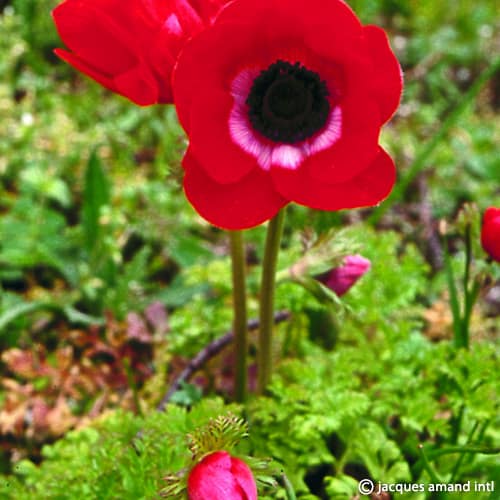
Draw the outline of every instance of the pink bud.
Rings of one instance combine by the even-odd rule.
[[[500,208],[490,207],[485,211],[481,234],[481,241],[483,249],[490,255],[493,260],[500,262]]]
[[[367,259],[359,255],[350,255],[345,258],[343,264],[340,266],[332,269],[316,277],[323,284],[340,296],[344,295],[371,267],[371,262]]]
[[[217,451],[203,458],[191,471],[189,475],[187,487],[189,500],[257,500],[257,488],[251,471],[247,464],[241,460],[230,455],[225,451]]]

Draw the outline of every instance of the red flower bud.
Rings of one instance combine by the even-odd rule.
[[[359,255],[352,255],[346,257],[342,265],[316,277],[319,281],[336,293],[339,297],[343,295],[371,268],[371,262],[367,259]]]
[[[70,50],[55,49],[58,56],[105,87],[128,98],[139,105],[147,105],[172,102],[171,74],[178,55],[185,42],[192,36],[211,23],[226,0],[203,0],[194,2],[189,0],[126,0],[66,0],[53,11],[53,17],[60,36]]]
[[[247,464],[241,460],[230,455],[225,451],[217,451],[203,458],[191,471],[189,475],[187,487],[189,500],[257,500],[257,491],[255,481],[251,471]]]
[[[500,262],[500,208],[491,207],[486,210],[484,215],[481,236],[481,241],[483,249],[490,255],[493,260]]]

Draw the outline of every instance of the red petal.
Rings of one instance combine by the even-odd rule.
[[[101,3],[94,0],[67,0],[52,12],[60,36],[72,52],[55,50],[60,57],[107,88],[123,95],[139,105],[149,105],[158,102],[159,98],[158,84],[151,69],[144,61],[141,55],[141,49],[146,42],[153,39],[154,31],[136,3],[125,9],[121,9],[115,0],[109,0]],[[156,56],[156,52],[150,48],[151,57]],[[161,95],[168,95],[168,88]],[[148,33],[147,28],[152,32]]]
[[[393,161],[381,147],[377,156],[369,167],[353,179],[343,183],[329,184],[318,181],[310,175],[306,165],[295,171],[278,168],[272,169],[272,174],[276,188],[284,197],[302,205],[321,210],[337,210],[377,205],[388,196],[395,182],[395,169]]]
[[[173,89],[177,112],[181,123],[185,130],[189,132],[191,112],[194,97],[207,88],[225,90],[229,96],[229,84],[238,71],[249,61],[241,61],[247,57],[255,58],[255,47],[259,47],[261,34],[254,26],[243,24],[230,24],[216,24],[193,38],[186,44],[179,57],[173,75]]]
[[[370,79],[375,99],[380,107],[383,123],[389,120],[399,106],[403,87],[403,77],[400,65],[391,49],[386,33],[380,28],[376,26],[364,26],[363,31],[364,37],[366,41],[366,46],[373,60],[374,70]]]
[[[313,155],[308,158],[305,165],[313,177],[320,182],[333,183],[341,183],[346,182],[356,177],[369,166],[378,153],[378,140],[380,129],[380,116],[378,107],[374,102],[364,97],[354,95],[341,101],[342,117],[342,133],[340,139],[329,148]]]
[[[257,491],[255,481],[249,467],[242,461],[236,458],[232,457],[225,451],[219,451],[210,454],[201,460],[191,471],[188,478],[187,485],[188,496],[189,500],[257,500]]]
[[[483,248],[495,261],[500,262],[500,208],[490,207],[485,211],[481,233],[481,241]]]
[[[361,33],[361,25],[356,16],[347,4],[341,0],[291,0],[287,0],[285,9],[282,0],[240,0],[236,2],[231,2],[224,8],[217,19],[217,22],[236,21],[244,20],[248,23],[259,25],[268,36],[276,37],[285,34],[289,36],[298,36],[322,32],[328,32],[332,38],[341,37],[348,33]],[[332,22],[335,22],[335,29],[332,29]]]
[[[270,177],[257,167],[239,182],[232,184],[218,184],[209,177],[197,162],[189,149],[184,158],[183,163],[185,170],[184,187],[187,198],[201,216],[214,225],[224,229],[237,230],[244,229],[256,226],[273,217],[288,202],[274,190]]]
[[[233,183],[238,181],[252,170],[257,167],[256,159],[234,143],[229,134],[229,119],[233,98],[227,93],[214,89],[206,89],[193,100],[193,105],[190,122],[191,122],[190,141],[191,151],[208,175],[216,182],[222,184]]]
[[[255,481],[251,470],[246,463],[239,459],[231,456],[231,472],[235,478],[237,482],[245,494],[245,500],[257,500],[257,490]]]
[[[63,60],[67,62],[77,70],[89,76],[96,81],[106,88],[116,93],[116,86],[111,77],[110,77],[99,72],[95,69],[91,67],[85,62],[80,59],[74,54],[63,49],[55,49],[54,53]]]
[[[220,11],[230,0],[191,0],[201,18],[206,22],[212,22]]]
[[[207,456],[192,469],[189,475],[187,485],[188,496],[189,500],[223,500],[238,499],[237,492],[237,484],[235,479],[230,472],[231,464],[231,457],[226,451],[219,451],[211,454]]]
[[[127,97],[138,105],[145,106],[157,103],[159,98],[159,90],[156,81],[145,64],[131,68],[129,71],[117,75],[114,79],[116,86],[117,92]]]
[[[362,29],[360,22],[346,3],[340,0],[330,0],[326,2],[322,0],[287,0],[285,9],[282,0],[240,0],[228,4],[219,14],[216,24],[224,22],[239,22],[243,20],[259,32],[261,43],[267,48],[266,52],[294,52],[294,48],[300,56],[295,59],[300,61],[304,48],[309,49],[324,57],[331,58],[336,61],[352,58],[353,48],[360,40]]]
[[[126,32],[119,27],[107,13],[88,2],[77,0],[65,2],[58,6],[52,13],[59,35],[72,52],[76,53],[78,58],[102,73],[109,76],[119,74],[136,65],[138,60],[133,37],[129,37]]]
[[[492,207],[490,207],[486,209],[486,210],[483,217],[483,223],[488,223],[494,220],[500,220],[500,208]]]
[[[192,35],[204,28],[203,27],[203,21],[200,17],[197,11],[193,7],[189,1],[185,0],[174,0],[175,5],[174,10],[179,20],[184,31]]]
[[[124,96],[141,106],[146,106],[158,102],[158,89],[156,85],[156,81],[148,71],[148,68],[144,65],[132,68],[130,70],[115,77],[110,77],[99,72],[80,59],[76,55],[61,49],[55,49],[55,53],[62,59],[79,71],[87,75],[108,89]]]

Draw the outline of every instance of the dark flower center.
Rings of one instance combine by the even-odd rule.
[[[255,130],[273,141],[291,144],[302,141],[313,135],[325,125],[330,111],[330,104],[328,100],[329,93],[325,82],[321,80],[318,74],[307,69],[298,62],[292,64],[286,61],[278,60],[260,73],[254,81],[246,101],[250,121]]]

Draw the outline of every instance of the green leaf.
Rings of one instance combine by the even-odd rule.
[[[358,492],[358,481],[352,477],[347,475],[342,474],[338,477],[326,477],[327,487],[327,491],[332,499],[339,498],[337,499],[349,498],[353,498]]]
[[[46,307],[46,304],[41,302],[31,302],[29,303],[23,302],[11,307],[0,315],[0,332],[13,321],[17,318],[21,316]]]
[[[0,263],[5,269],[30,268],[43,264],[57,270],[63,276],[71,282],[71,272],[72,262],[66,257],[73,250],[65,236],[65,221],[63,216],[57,212],[37,203],[29,197],[20,197],[5,216],[0,219]]]
[[[181,384],[181,388],[173,394],[171,398],[171,402],[179,405],[189,407],[196,403],[200,401],[202,397],[202,391],[197,385],[187,383],[183,381]]]
[[[101,236],[101,227],[99,221],[102,208],[110,202],[110,185],[104,171],[102,163],[95,150],[89,158],[85,175],[84,193],[83,194],[84,198],[82,210],[82,221],[84,229],[86,250],[90,253],[98,246]]]
[[[221,415],[214,419],[210,419],[207,425],[197,429],[189,435],[189,446],[192,455],[197,461],[206,454],[219,450],[224,450],[229,451],[242,439],[248,436],[248,427],[246,422],[241,418],[229,412],[227,415]]]
[[[195,264],[200,260],[212,258],[212,252],[202,243],[192,237],[180,235],[179,237],[173,240],[170,245],[170,253],[173,259],[182,267],[188,267]]]

